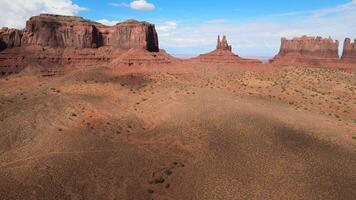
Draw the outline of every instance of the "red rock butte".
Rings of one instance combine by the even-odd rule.
[[[131,49],[137,49],[134,51],[141,51],[143,58],[134,57],[130,58],[125,57],[121,60],[114,59],[116,64],[142,64],[155,62],[160,63],[169,63],[174,59],[161,50],[160,52],[157,33],[154,25],[147,22],[141,22],[134,20],[129,20],[112,26],[108,26],[79,17],[71,16],[65,16],[46,14],[32,17],[26,22],[26,26],[23,30],[4,28],[0,29],[0,75],[6,75],[18,72],[31,63],[41,64],[45,64],[49,66],[62,65],[75,65],[88,66],[112,63],[113,58],[117,58]]]
[[[344,42],[343,54],[342,55],[341,60],[345,62],[356,63],[356,38],[352,44],[350,38],[346,38]]]
[[[122,49],[141,48],[153,52],[158,52],[159,50],[157,33],[154,25],[146,22],[139,22],[134,20],[130,20],[111,26],[106,26],[102,24],[84,19],[80,17],[70,16],[65,16],[45,14],[40,14],[42,15],[32,17],[27,21],[25,29],[21,30],[5,28],[1,29],[1,49],[8,48],[38,45],[38,46],[58,48],[63,47],[88,48],[111,47]]]
[[[248,59],[242,58],[232,52],[232,46],[228,44],[228,42],[226,36],[223,36],[222,40],[220,40],[220,36],[218,36],[216,49],[213,51],[206,54],[202,54],[195,58],[191,59],[192,61],[196,61],[205,63],[216,64],[230,64],[234,65],[247,64],[261,64],[262,62],[258,60],[254,59]]]
[[[329,38],[316,37],[310,36],[303,36],[301,37],[296,37],[290,40],[283,38],[281,40],[281,45],[279,53],[270,61],[273,63],[289,63],[287,64],[295,63],[318,64],[316,65],[326,62],[338,62],[339,58],[338,50],[339,44],[337,40],[335,41],[329,37]]]

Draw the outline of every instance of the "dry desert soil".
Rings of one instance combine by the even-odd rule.
[[[88,68],[57,69],[50,76],[29,70],[0,79],[0,200],[21,199],[91,199],[96,200],[105,199],[149,199],[185,200],[194,199],[297,199],[349,200],[356,199],[356,71],[326,68],[290,67],[214,67],[201,64],[192,66],[130,67],[115,68],[103,66]]]

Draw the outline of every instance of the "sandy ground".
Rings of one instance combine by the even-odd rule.
[[[356,70],[348,70],[299,67],[280,68],[264,66],[226,67],[206,66],[202,64],[118,68],[100,67],[90,68],[66,69],[50,77],[44,77],[40,74],[28,72],[0,79],[0,199],[197,199],[356,199]]]

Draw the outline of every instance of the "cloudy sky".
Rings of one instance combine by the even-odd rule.
[[[356,38],[356,0],[252,0],[246,1],[232,0],[123,0],[14,0],[0,0],[0,26],[23,28],[28,17],[42,13],[52,13],[68,15],[76,15],[107,24],[113,24],[131,18],[148,21],[156,24],[159,35],[160,47],[165,49],[174,54],[198,54],[212,50],[215,45],[217,34],[226,34],[235,51],[238,55],[264,56],[272,56],[279,50],[280,37],[291,37],[303,35],[318,35],[326,37],[330,36],[343,42],[345,37]]]

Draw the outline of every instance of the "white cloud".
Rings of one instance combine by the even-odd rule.
[[[154,4],[150,3],[149,3],[145,0],[136,0],[132,2],[131,1],[130,6],[131,8],[137,10],[151,10],[155,9],[155,8]]]
[[[105,25],[111,26],[115,25],[121,21],[112,20],[102,19],[96,21]]]
[[[313,14],[313,17],[319,17],[326,16],[332,14],[337,14],[341,12],[350,11],[356,11],[356,0],[352,0],[351,2],[339,5],[335,7],[328,8],[316,10]]]
[[[130,4],[124,3],[110,3],[107,5],[118,7],[130,7]]]
[[[146,1],[147,0],[135,0],[130,3],[109,3],[109,5],[119,7],[128,7],[135,10],[153,10],[155,9],[155,5]]]
[[[70,0],[25,0],[27,1],[21,0],[0,0],[0,27],[8,27],[23,28],[25,25],[25,21],[30,17],[42,13],[46,13],[66,15],[74,15],[81,11],[86,9],[75,4]]]
[[[167,21],[162,23],[158,26],[156,27],[158,28],[156,28],[158,32],[159,32],[165,33],[173,31],[177,28],[177,23],[174,21]]]

